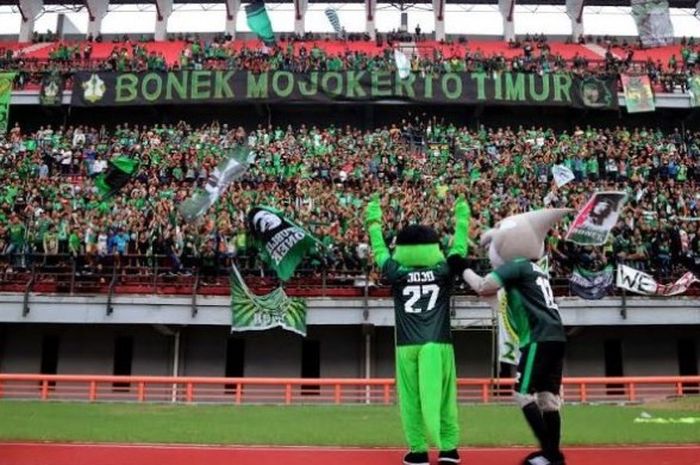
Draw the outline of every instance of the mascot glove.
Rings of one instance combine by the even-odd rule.
[[[469,204],[465,199],[464,195],[460,195],[455,205],[455,214],[457,218],[471,218],[471,212]]]
[[[371,201],[367,204],[365,212],[365,222],[369,225],[373,223],[381,223],[382,219],[382,212],[378,193],[372,196]]]

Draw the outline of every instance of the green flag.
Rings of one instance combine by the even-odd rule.
[[[306,337],[306,322],[307,306],[305,300],[297,298],[289,298],[281,287],[263,296],[257,296],[252,293],[245,283],[235,265],[231,278],[231,295],[232,331],[264,330],[279,327]]]
[[[318,240],[313,237],[309,233],[286,218],[278,211],[269,207],[257,206],[250,210],[247,217],[247,223],[248,229],[254,241],[262,252],[264,261],[273,268],[281,280],[286,281],[292,276],[296,268],[306,254]]]
[[[262,40],[264,44],[270,46],[275,45],[275,39],[270,20],[263,1],[255,1],[245,6],[248,27]]]
[[[13,82],[15,74],[13,73],[0,73],[0,134],[4,134],[8,130],[9,114],[9,110],[12,92]]]
[[[95,178],[95,185],[103,198],[112,196],[118,192],[134,176],[138,169],[139,161],[124,156],[120,156],[110,161],[107,172],[99,175]]]

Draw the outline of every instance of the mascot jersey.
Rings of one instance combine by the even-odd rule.
[[[452,270],[448,263],[444,261],[430,268],[407,268],[400,265],[394,259],[388,259],[385,263],[382,270],[385,279],[392,284],[392,293],[394,301],[396,324],[396,344],[400,346],[438,342],[451,343],[451,338],[449,305],[454,275],[459,275],[460,270]]]
[[[534,263],[528,260],[520,258],[508,262],[494,270],[491,275],[500,287],[505,288],[508,304],[507,317],[510,324],[516,332],[521,348],[527,346],[534,341],[566,341],[566,337],[547,274]]]
[[[383,237],[381,220],[382,216],[379,201],[376,196],[367,206],[366,221],[375,260],[385,279],[391,283],[396,323],[396,373],[398,397],[403,427],[411,452],[426,452],[431,441],[442,451],[451,451],[457,448],[459,433],[457,416],[456,375],[453,347],[451,341],[449,304],[454,277],[462,272],[467,250],[468,227],[471,214],[466,200],[460,197],[455,206],[455,231],[452,244],[446,259],[441,249],[438,235],[432,228],[419,225],[407,226],[398,233],[394,252],[391,256]]]

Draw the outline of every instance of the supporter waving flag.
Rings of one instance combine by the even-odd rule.
[[[248,212],[247,221],[248,229],[255,242],[261,250],[265,262],[274,269],[280,279],[286,281],[292,276],[296,268],[313,245],[320,242],[306,231],[283,216],[282,213],[270,207],[262,206],[256,206]]]
[[[248,167],[248,161],[250,152],[247,146],[239,145],[224,159],[210,175],[204,189],[197,192],[191,197],[184,201],[179,207],[180,214],[188,221],[192,221],[204,214],[218,199],[225,191],[228,186],[231,182],[244,174]]]
[[[124,187],[137,172],[139,165],[138,161],[126,156],[120,156],[110,161],[106,173],[101,174],[95,178],[95,185],[100,195],[104,198],[111,197]]]

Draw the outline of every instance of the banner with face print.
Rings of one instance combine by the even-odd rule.
[[[627,196],[624,192],[597,192],[584,206],[577,215],[568,232],[565,239],[578,244],[587,246],[602,245],[607,242],[610,232],[617,222],[624,206]]]

